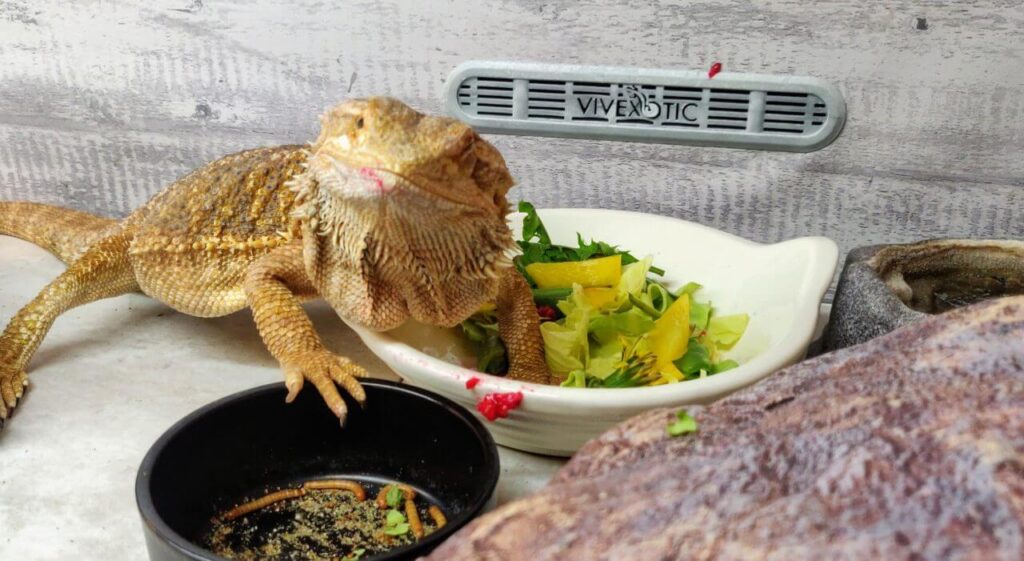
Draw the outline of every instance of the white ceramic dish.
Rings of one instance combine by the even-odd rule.
[[[636,256],[653,255],[655,264],[669,272],[663,280],[673,289],[691,280],[704,285],[697,298],[711,301],[719,314],[746,312],[751,316],[746,334],[727,355],[741,363],[736,369],[707,378],[663,386],[625,389],[584,389],[530,384],[482,374],[469,368],[476,360],[459,332],[410,322],[390,332],[375,332],[352,326],[370,349],[409,383],[431,389],[474,411],[476,402],[487,393],[523,391],[523,404],[507,418],[487,424],[498,444],[526,451],[559,456],[572,455],[583,443],[616,423],[650,408],[708,403],[758,381],[773,372],[802,358],[814,334],[820,303],[834,275],[838,254],[836,244],[827,238],[807,237],[769,245],[755,243],[702,225],[666,217],[621,211],[590,209],[552,209],[538,211],[555,243],[575,244],[577,233],[631,250]],[[514,232],[520,233],[522,216],[516,213],[510,220]],[[474,375],[482,380],[471,392],[464,384]]]

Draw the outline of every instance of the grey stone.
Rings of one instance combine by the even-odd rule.
[[[829,321],[822,340],[822,351],[826,352],[856,345],[933,314],[976,301],[1004,295],[1024,293],[1024,242],[1009,240],[936,239],[907,244],[866,246],[854,249],[848,255],[838,283]]]

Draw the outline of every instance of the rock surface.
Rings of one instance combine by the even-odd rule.
[[[869,264],[870,259],[881,249],[887,246],[877,245],[854,249],[848,254],[838,282],[830,313],[829,322],[822,337],[822,351],[827,352],[862,343],[891,331],[901,326],[923,319],[927,314],[911,309],[894,294]]]
[[[989,297],[1024,293],[1024,242],[1011,240],[936,239],[907,244],[867,246],[855,249],[848,254],[837,288],[830,315],[830,320],[822,339],[822,351],[831,351],[862,343],[932,314]]]
[[[669,439],[664,431],[676,411],[654,410],[627,421],[587,444],[544,490],[479,518],[441,546],[429,559],[542,560],[567,559],[605,560],[648,559],[710,560],[753,559],[787,561],[908,559],[921,560],[1021,560],[1024,553],[1024,297],[1008,297],[930,317],[867,343],[813,359],[779,372],[763,382],[709,406],[687,408],[699,423],[699,433]]]

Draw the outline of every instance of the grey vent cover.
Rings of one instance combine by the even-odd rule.
[[[796,151],[814,151],[831,143],[841,131],[845,118],[845,105],[839,92],[833,85],[815,78],[721,72],[710,80],[705,72],[567,65],[472,61],[458,66],[449,77],[445,87],[447,112],[481,131],[494,133],[653,142]]]

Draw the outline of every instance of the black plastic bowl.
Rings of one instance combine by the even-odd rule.
[[[284,404],[284,384],[262,386],[221,399],[190,414],[163,434],[146,455],[137,475],[136,496],[151,561],[224,560],[196,543],[212,517],[235,505],[242,497],[259,496],[267,488],[275,489],[313,478],[338,477],[406,482],[424,493],[445,511],[449,524],[416,543],[371,558],[375,560],[412,559],[424,555],[482,511],[493,494],[500,470],[497,451],[491,436],[475,418],[450,400],[425,390],[378,380],[365,380],[368,407],[363,411],[346,395],[350,411],[347,425],[342,429],[313,387],[306,387],[292,404]]]

